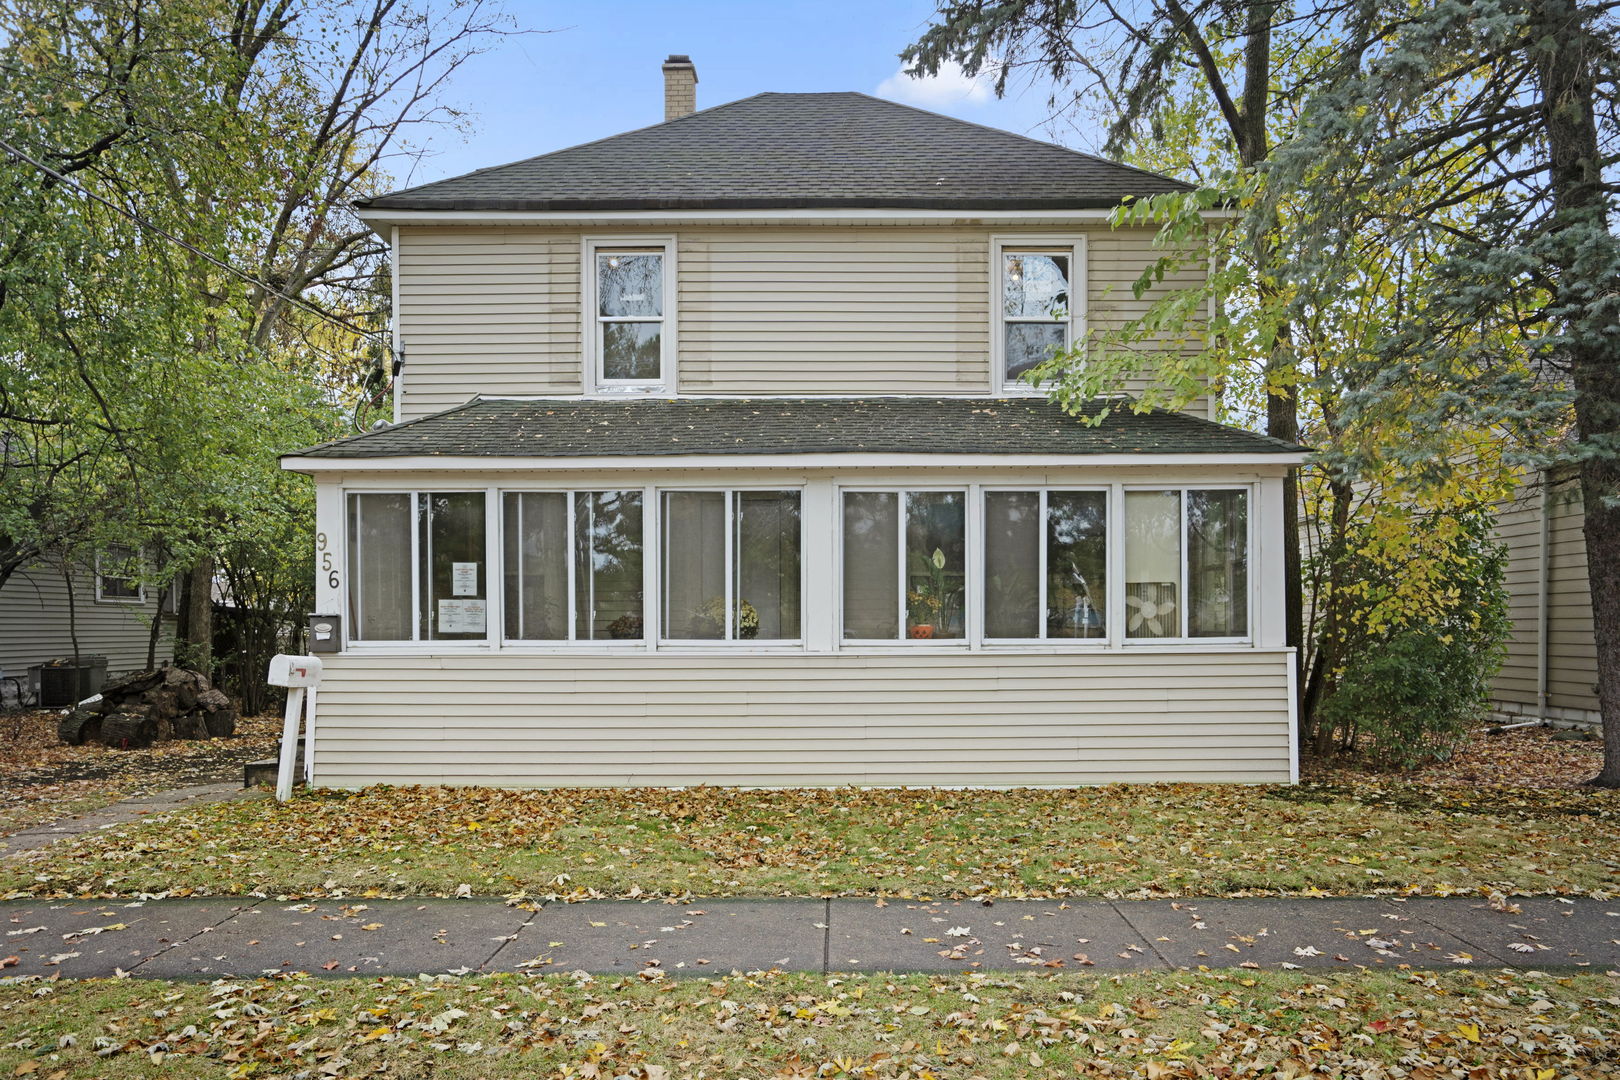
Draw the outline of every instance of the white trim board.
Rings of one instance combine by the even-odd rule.
[[[374,230],[401,225],[516,225],[593,226],[623,224],[671,225],[738,224],[905,224],[998,225],[1007,224],[1045,226],[1079,223],[1109,224],[1116,208],[1098,208],[1059,210],[991,210],[876,208],[857,208],[529,211],[499,210],[417,210],[362,208],[356,214]],[[1236,211],[1218,208],[1201,211],[1203,218],[1214,220],[1236,217]]]
[[[593,471],[620,472],[763,469],[781,471],[872,469],[890,468],[953,471],[1004,468],[1118,468],[1151,469],[1197,467],[1210,468],[1274,468],[1280,472],[1304,462],[1306,453],[1279,452],[1243,454],[1120,454],[1071,455],[859,454],[685,455],[574,457],[520,457],[428,455],[369,458],[326,458],[289,455],[280,459],[283,470],[306,473],[477,472]]]

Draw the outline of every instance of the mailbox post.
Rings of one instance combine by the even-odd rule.
[[[323,664],[318,657],[277,654],[270,662],[268,678],[269,685],[285,687],[288,691],[278,771],[276,797],[283,802],[291,797],[295,769],[300,721],[304,708],[306,690],[308,695],[307,742],[305,756],[306,780],[313,781],[312,762],[314,747],[317,690],[321,677]]]

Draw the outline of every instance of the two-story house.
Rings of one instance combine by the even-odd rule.
[[[1295,775],[1293,659],[1284,642],[1281,497],[1299,448],[1209,420],[1207,404],[1185,413],[1118,411],[1097,427],[1068,416],[1020,378],[1039,359],[1141,309],[1130,285],[1155,257],[1152,230],[1109,227],[1121,199],[1179,189],[1176,181],[1056,146],[854,93],[765,94],[694,113],[692,64],[678,56],[665,65],[669,119],[650,128],[369,200],[359,211],[393,245],[399,417],[391,428],[290,454],[284,466],[314,476],[318,510],[319,609],[334,629],[313,750],[315,782],[336,787],[389,782],[513,785],[1068,785],[1133,780],[1287,781]]]

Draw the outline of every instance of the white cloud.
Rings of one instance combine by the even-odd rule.
[[[878,85],[875,92],[878,96],[924,108],[938,109],[960,104],[979,105],[992,101],[993,95],[994,71],[984,71],[976,78],[969,78],[958,65],[946,61],[935,76],[915,78],[905,74],[903,67]]]

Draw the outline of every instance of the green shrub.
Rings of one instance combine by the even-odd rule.
[[[1356,640],[1319,711],[1318,721],[1335,732],[1340,745],[1352,746],[1377,765],[1407,769],[1450,755],[1471,724],[1480,718],[1489,704],[1490,683],[1500,667],[1509,626],[1504,585],[1505,551],[1490,538],[1488,522],[1481,518],[1465,531],[1456,544],[1450,588],[1453,601],[1427,621],[1412,621]]]

